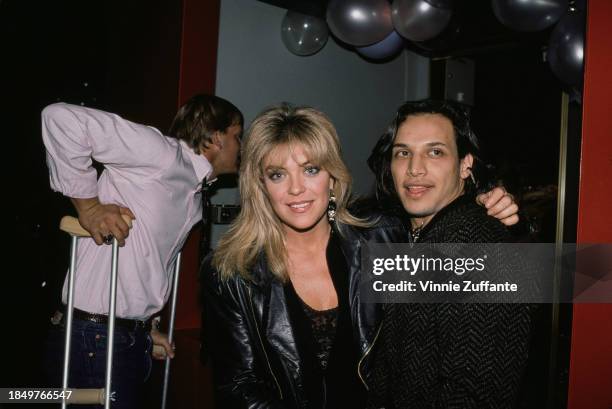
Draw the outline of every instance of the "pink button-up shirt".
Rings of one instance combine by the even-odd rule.
[[[197,154],[183,142],[163,135],[155,128],[130,122],[114,114],[78,106],[59,103],[46,107],[42,113],[42,136],[46,148],[51,188],[73,198],[89,198],[97,196],[101,203],[119,205],[129,208],[136,217],[125,246],[119,249],[118,272],[117,317],[146,320],[162,308],[171,293],[171,277],[177,255],[192,228],[201,218],[201,181],[213,171],[205,157]],[[98,246],[91,238],[81,238],[78,243],[75,286],[75,308],[94,313],[108,314],[111,256],[111,245]],[[92,164],[92,158],[104,165],[105,169],[98,179]],[[63,299],[66,304],[67,279],[64,284]]]

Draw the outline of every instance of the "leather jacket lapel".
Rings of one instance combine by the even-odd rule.
[[[269,270],[263,254],[261,254],[253,271],[255,290],[253,294],[253,303],[257,316],[257,321],[261,323],[264,336],[272,350],[271,356],[280,356],[290,368],[291,367],[298,373],[300,359],[295,340],[295,329],[292,327],[283,283],[276,279]]]
[[[295,330],[291,323],[286,296],[283,284],[275,280],[270,283],[268,295],[269,297],[268,302],[263,305],[267,305],[267,310],[265,320],[265,328],[266,336],[272,348],[292,366],[297,370],[299,366],[300,358],[295,340],[296,339]]]
[[[382,308],[377,304],[362,304],[360,297],[361,271],[361,258],[362,242],[357,238],[349,238],[341,241],[341,247],[345,257],[348,267],[349,275],[349,302],[351,314],[351,319],[354,325],[355,341],[359,343],[359,351],[363,355],[373,341],[376,334],[377,326],[381,322],[382,314]]]

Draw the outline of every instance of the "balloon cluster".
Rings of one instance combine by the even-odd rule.
[[[355,47],[356,51],[364,57],[372,59],[385,59],[393,56],[403,49],[405,39],[417,42],[428,40],[436,36],[442,32],[448,23],[452,14],[452,0],[394,0],[391,6],[387,0],[331,0],[328,6],[326,18],[332,33],[341,41]]]
[[[578,86],[582,85],[584,56],[585,4],[584,0],[574,0],[570,6],[570,0],[492,0],[492,8],[498,20],[508,27],[520,31],[538,31],[548,28],[558,22],[552,31],[548,48],[547,57],[551,70],[564,83],[571,86]]]
[[[361,55],[370,59],[379,60],[392,57],[403,49],[405,40],[423,42],[438,36],[448,25],[453,13],[453,0],[394,0],[391,5],[388,0],[331,0],[328,4],[325,21],[321,18],[288,11],[281,25],[281,36],[285,45],[292,53],[302,56],[311,55],[321,50],[326,43],[331,31],[336,38],[354,48]],[[581,85],[584,54],[584,22],[585,0],[491,0],[493,12],[501,23],[513,29],[526,32],[543,30],[558,22],[551,35],[548,51],[548,59],[551,69],[559,79],[569,85],[576,86]]]
[[[396,0],[390,5],[388,0],[331,0],[327,6],[326,22],[319,18],[288,11],[283,21],[281,29],[283,42],[292,53],[299,55],[310,55],[316,53],[324,46],[328,36],[327,26],[337,39],[353,48],[361,55],[370,59],[379,60],[392,57],[403,49],[405,39],[418,42],[428,40],[440,34],[448,24],[452,14],[452,0]]]

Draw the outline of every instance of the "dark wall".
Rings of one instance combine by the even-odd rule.
[[[532,187],[557,183],[562,89],[542,57],[542,51],[536,46],[529,47],[525,47],[498,50],[475,56],[475,93],[474,126],[484,149],[499,169],[504,181],[512,192],[518,192],[528,186]]]

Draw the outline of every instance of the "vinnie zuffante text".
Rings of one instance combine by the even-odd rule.
[[[427,257],[423,255],[416,257],[411,257],[407,255],[397,255],[391,258],[373,258],[372,263],[372,274],[379,277],[388,272],[394,272],[393,276],[397,278],[398,273],[409,279],[392,282],[387,282],[381,279],[372,281],[372,289],[376,292],[421,292],[434,293],[483,292],[518,292],[518,285],[507,281],[501,282],[492,282],[488,280],[468,280],[467,276],[460,280],[447,280],[440,282],[441,277],[437,275],[438,280],[432,279],[432,274],[427,277],[414,277],[420,273],[452,273],[457,276],[462,276],[467,273],[479,273],[480,277],[486,268],[487,255],[476,258],[467,257],[461,258],[445,257]]]

